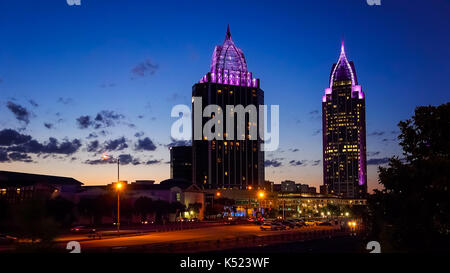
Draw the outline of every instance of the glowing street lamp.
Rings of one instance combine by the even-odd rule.
[[[120,234],[120,190],[124,189],[122,183],[118,181],[115,186],[117,190],[117,229],[119,236]]]
[[[120,183],[120,159],[118,156],[117,161],[117,182],[115,186],[117,190],[117,229],[119,236],[120,234],[120,197],[119,193],[120,191],[123,187],[122,183]],[[102,159],[106,160],[110,158],[110,156],[106,154],[104,154],[103,156],[102,154]]]

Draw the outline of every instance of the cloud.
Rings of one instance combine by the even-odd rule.
[[[5,150],[1,148],[0,149],[0,163],[3,162],[8,162],[9,160],[6,150]]]
[[[118,160],[119,159],[121,165],[129,165],[127,164],[137,165],[141,164],[140,160],[136,158],[135,158],[129,154],[122,154],[118,156]],[[115,164],[117,163],[117,159],[112,157],[108,157],[110,158],[104,159],[88,160],[84,161],[85,164],[94,165],[110,164],[114,163]]]
[[[22,106],[21,106],[10,101],[8,101],[7,104],[8,109],[15,115],[16,119],[25,123],[26,124],[28,124],[29,123],[30,113],[27,109]]]
[[[99,112],[95,118],[96,125],[95,123],[95,125],[96,129],[102,127],[110,127],[115,125],[115,121],[125,118],[125,116],[121,114],[116,113],[113,111],[104,110],[100,112]]]
[[[158,70],[159,66],[157,64],[151,63],[153,62],[149,59],[146,59],[146,60],[136,65],[131,71],[134,76],[143,77],[147,75],[154,75],[157,70]]]
[[[94,140],[90,142],[87,147],[87,151],[90,152],[96,152],[98,149],[100,145],[99,146],[99,142],[98,140]]]
[[[137,165],[141,164],[139,160],[139,159],[134,158],[129,154],[123,154],[119,155],[120,164],[122,165],[126,165],[130,164]]]
[[[119,151],[129,147],[128,146],[127,141],[125,137],[121,137],[113,140],[106,141],[103,146],[102,150],[105,151]]]
[[[321,160],[292,160],[288,163],[292,166],[308,166],[308,165],[312,166],[316,166],[320,164]]]
[[[305,166],[307,162],[306,160],[292,160],[288,163],[292,166]]]
[[[271,159],[273,160],[265,160],[264,162],[264,166],[267,167],[278,167],[282,166],[282,162],[279,161],[275,159]]]
[[[99,136],[94,132],[92,133],[91,133],[85,138],[89,139],[96,138]]]
[[[77,139],[73,139],[72,141],[64,140],[61,142],[51,136],[47,142],[41,143],[28,135],[21,134],[14,130],[10,129],[5,129],[0,132],[0,146],[4,146],[8,152],[31,153],[39,154],[43,153],[50,154],[63,154],[67,155],[75,153],[82,146],[81,141]]]
[[[297,152],[300,150],[297,148],[293,148],[289,149],[291,152]]]
[[[315,160],[311,161],[311,166],[316,166],[320,164],[321,160]]]
[[[149,165],[157,164],[161,163],[161,160],[149,160],[144,164]]]
[[[318,110],[314,110],[308,113],[311,115],[318,115],[319,113],[319,111]]]
[[[143,132],[136,132],[134,136],[138,138],[144,136],[145,133]]]
[[[47,129],[51,129],[55,126],[51,123],[44,123],[44,125]]]
[[[321,131],[323,130],[319,129],[315,131],[314,131],[312,135],[315,136],[321,133]]]
[[[16,152],[12,152],[8,154],[9,159],[13,161],[17,161],[26,162],[28,163],[33,162],[33,161],[30,156],[24,153]]]
[[[379,155],[381,153],[378,151],[374,152],[367,152],[367,156],[369,156],[370,157]]]
[[[386,158],[374,158],[367,160],[367,165],[380,165],[387,164],[389,162],[389,158],[385,157]]]
[[[103,110],[96,114],[95,118],[94,118],[88,115],[83,115],[76,119],[77,124],[79,129],[86,129],[90,127],[92,127],[95,129],[112,127],[116,125],[116,123],[125,118],[125,116],[116,112],[107,110]],[[131,124],[127,123],[128,126],[135,127],[134,124]]]
[[[38,107],[40,105],[34,101],[35,100],[30,99],[28,102],[34,107]]]
[[[62,154],[69,155],[74,153],[78,151],[81,146],[80,140],[76,139],[71,141],[67,140],[64,140],[60,143],[56,138],[50,137],[48,141],[44,143],[41,143],[35,140],[30,141],[19,145],[11,146],[8,149],[9,151],[13,151],[25,153],[34,153],[38,154],[42,153],[55,154]]]
[[[169,147],[186,146],[192,146],[192,141],[190,140],[177,140],[171,137],[171,143],[170,143],[165,146]]]
[[[31,136],[18,133],[18,132],[12,129],[5,129],[1,131],[0,132],[0,146],[6,146],[17,145],[25,143],[30,141],[32,138]]]
[[[74,100],[71,98],[67,98],[59,97],[57,101],[59,103],[61,103],[65,105],[69,105],[74,103]]]
[[[137,144],[135,146],[135,150],[140,151],[144,150],[147,151],[152,151],[156,150],[156,146],[155,145],[150,138],[146,137],[143,139],[139,139]]]
[[[80,116],[80,117],[76,119],[78,126],[81,129],[85,129],[92,125],[93,123],[90,116]]]
[[[383,131],[375,131],[368,134],[370,136],[381,136],[385,134],[385,132]]]

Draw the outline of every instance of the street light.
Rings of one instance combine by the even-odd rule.
[[[120,189],[121,191],[123,187],[122,184],[123,183],[117,182],[116,186],[117,192],[117,230],[120,237]]]
[[[117,181],[116,186],[118,199],[117,200],[117,230],[120,237],[120,197],[119,193],[122,188],[122,183],[120,183],[120,159],[118,156],[117,161]],[[105,154],[101,157],[105,160],[109,159],[110,157],[109,155]]]
[[[262,215],[261,204],[261,200],[264,198],[265,194],[263,191],[259,191],[257,195],[259,199],[259,209],[261,213],[261,217]]]

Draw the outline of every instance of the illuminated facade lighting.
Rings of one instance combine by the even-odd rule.
[[[206,189],[225,188],[231,188],[248,189],[263,186],[265,180],[264,173],[264,153],[261,149],[262,142],[261,138],[250,139],[250,128],[257,125],[248,123],[242,136],[243,140],[234,141],[237,137],[237,122],[234,122],[234,136],[222,134],[227,138],[223,140],[206,139],[202,140],[193,140],[193,182]],[[245,107],[253,104],[258,110],[260,105],[264,105],[264,91],[259,87],[260,83],[259,79],[252,78],[252,73],[247,71],[247,64],[243,52],[234,43],[228,26],[223,44],[215,47],[212,57],[210,71],[198,83],[193,86],[192,97],[201,97],[203,102],[208,104],[202,105],[203,109],[208,105],[218,105],[222,109],[226,109],[226,105],[241,105]],[[227,119],[224,118],[220,123],[223,127],[227,129]],[[201,129],[207,121],[203,118]],[[196,120],[194,118],[192,129],[194,129]],[[259,121],[259,113],[257,113]]]
[[[340,55],[336,64],[334,64],[331,70],[329,86],[325,89],[325,93],[322,99],[323,131],[323,170],[324,184],[330,192],[337,194],[346,198],[364,198],[367,193],[366,139],[365,108],[365,97],[361,87],[358,82],[353,62],[348,60],[345,51],[344,43],[342,43]]]

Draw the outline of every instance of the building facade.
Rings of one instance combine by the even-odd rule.
[[[173,147],[170,147],[170,179],[184,179],[191,182],[192,180],[192,146],[177,146]]]
[[[205,189],[232,188],[246,189],[250,186],[255,187],[264,187],[264,152],[260,150],[262,142],[260,137],[250,134],[251,130],[258,129],[257,124],[263,122],[256,109],[257,120],[252,120],[248,111],[254,105],[257,109],[264,104],[264,92],[260,88],[258,79],[252,78],[252,73],[248,71],[243,51],[235,46],[228,27],[223,45],[216,46],[212,58],[211,69],[198,83],[194,85],[192,93],[193,99],[193,175],[192,179],[194,183]],[[216,137],[209,139],[205,136],[198,136],[195,129],[197,125],[203,128],[210,118],[214,118],[215,115],[225,117],[219,123],[223,125],[221,134],[216,127]],[[227,105],[234,106],[241,105],[245,110],[238,113],[237,109],[230,114],[233,125],[225,111]],[[238,115],[245,116],[245,132],[238,136],[237,124],[239,120]],[[203,117],[202,113],[209,104],[220,106],[211,116]],[[233,136],[227,133],[227,126],[234,129]],[[196,110],[196,100],[201,100],[201,108]]]
[[[46,200],[58,197],[62,197],[69,200],[73,200],[76,194],[84,183],[69,177],[63,177],[35,174],[23,173],[4,171],[0,171],[0,199],[3,199],[12,204],[35,200]]]
[[[365,96],[358,82],[354,65],[352,61],[348,61],[345,51],[344,43],[342,43],[340,55],[337,63],[332,66],[329,82],[329,86],[325,90],[325,94],[322,100],[323,134],[323,172],[324,184],[327,188],[329,193],[338,195],[347,198],[365,198],[367,191],[366,143],[365,104]]]

